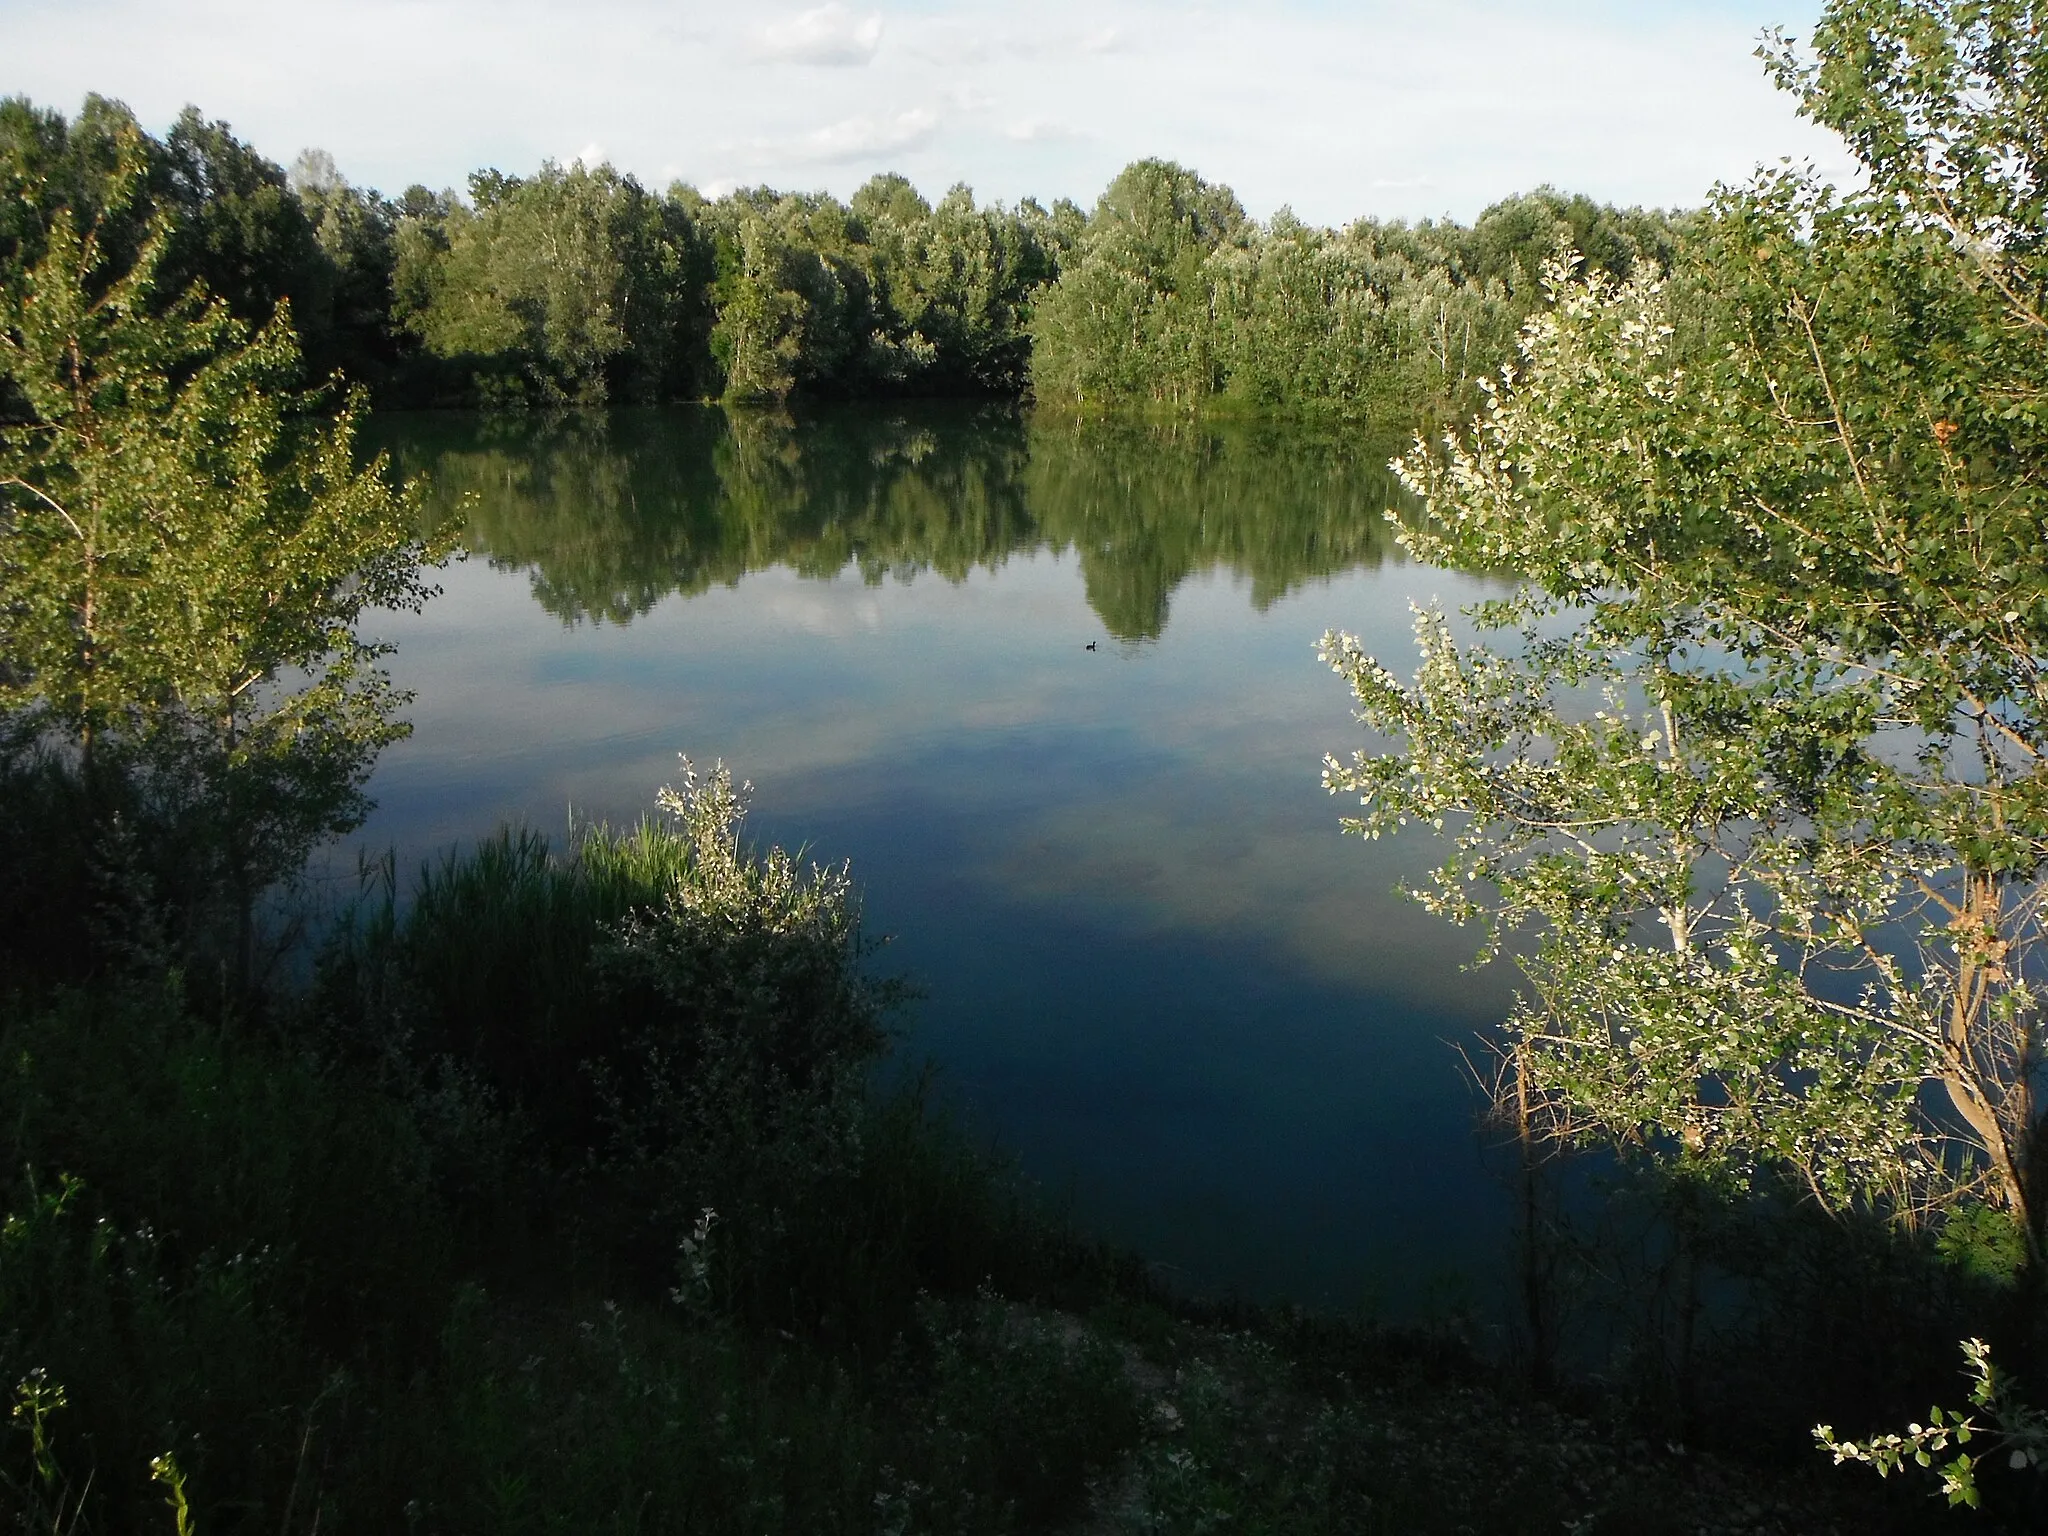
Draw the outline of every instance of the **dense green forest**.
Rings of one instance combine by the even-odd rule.
[[[412,186],[396,199],[350,185],[325,152],[302,153],[289,172],[190,108],[161,139],[147,136],[145,184],[109,237],[133,242],[156,213],[174,216],[178,232],[160,282],[169,293],[197,280],[245,320],[261,324],[286,299],[314,378],[338,370],[388,405],[544,406],[685,400],[779,401],[796,396],[1022,395],[1077,404],[1232,405],[1379,416],[1398,424],[1470,410],[1475,384],[1510,358],[1519,325],[1544,302],[1542,264],[1561,249],[1581,253],[1589,270],[1624,277],[1639,260],[1667,263],[1683,220],[1542,190],[1492,206],[1474,224],[1358,222],[1339,232],[1306,227],[1284,210],[1267,225],[1248,218],[1233,193],[1171,163],[1145,159],[1123,170],[1088,214],[1069,202],[980,205],[963,185],[932,205],[901,176],[877,175],[847,201],[750,187],[713,201],[682,184],[657,194],[607,166],[545,164],[529,176],[480,169],[461,193]],[[41,215],[60,205],[87,215],[114,137],[138,127],[120,104],[92,97],[73,119],[15,97],[0,104],[0,162],[36,195],[0,217],[0,268],[34,261]]]

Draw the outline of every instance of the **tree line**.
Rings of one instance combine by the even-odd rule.
[[[1284,209],[1266,224],[1249,218],[1231,190],[1160,159],[1127,166],[1088,213],[1070,201],[980,204],[963,184],[932,204],[900,175],[876,175],[848,200],[747,187],[714,200],[679,182],[659,194],[608,165],[545,163],[530,176],[479,169],[461,192],[414,185],[395,198],[350,184],[327,152],[307,150],[288,171],[191,107],[160,138],[143,133],[125,106],[93,95],[72,119],[18,97],[0,103],[0,166],[34,194],[0,213],[0,271],[18,278],[39,260],[55,208],[89,221],[116,142],[133,135],[144,145],[143,185],[110,222],[106,238],[132,253],[159,213],[173,227],[159,280],[166,296],[198,283],[247,324],[264,325],[285,302],[315,379],[339,372],[389,406],[552,407],[715,398],[752,403],[802,396],[1022,396],[1082,405],[1295,407],[1405,419],[1470,410],[1478,381],[1510,359],[1520,325],[1546,302],[1540,269],[1556,250],[1580,252],[1587,270],[1625,278],[1643,258],[1668,263],[1683,219],[1541,189],[1494,205],[1473,224],[1360,221],[1340,231],[1308,227]]]

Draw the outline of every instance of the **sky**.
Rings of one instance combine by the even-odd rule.
[[[325,148],[352,182],[396,193],[411,183],[459,187],[479,165],[524,172],[544,160],[609,162],[656,188],[683,179],[714,195],[741,184],[847,195],[875,172],[899,171],[934,198],[964,181],[984,200],[1070,197],[1086,208],[1122,166],[1145,155],[1173,159],[1229,186],[1262,219],[1284,205],[1311,223],[1338,225],[1360,216],[1472,218],[1496,199],[1545,183],[1618,203],[1681,207],[1784,156],[1840,171],[1842,146],[1797,117],[1752,54],[1769,26],[1804,36],[1820,0],[1246,0],[1191,6],[1140,0],[921,0],[917,3],[715,4],[670,0],[0,0],[0,92],[71,112],[89,91],[122,99],[156,132],[189,103],[286,165],[305,147]]]

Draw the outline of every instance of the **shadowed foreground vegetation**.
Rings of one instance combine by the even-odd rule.
[[[1174,1299],[1135,1260],[1077,1235],[935,1109],[926,1083],[887,1093],[869,1086],[901,989],[876,977],[847,876],[743,843],[740,796],[722,771],[664,795],[661,813],[624,832],[587,827],[566,851],[511,831],[399,881],[386,866],[329,941],[305,987],[231,1000],[192,983],[145,916],[153,902],[103,903],[59,978],[45,956],[11,949],[0,1026],[0,1115],[11,1182],[0,1240],[0,1376],[20,1386],[0,1471],[0,1507],[10,1528],[40,1531],[174,1530],[173,1491],[199,1532],[353,1530],[1373,1532],[1919,1529],[1920,1499],[1894,1524],[1821,1466],[1738,1474],[1667,1446],[1669,1419],[1641,1373],[1574,1413],[1533,1401],[1473,1354],[1456,1325],[1415,1333]]]

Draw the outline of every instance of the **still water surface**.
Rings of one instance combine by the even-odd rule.
[[[1427,864],[1428,842],[1346,839],[1318,781],[1322,755],[1362,744],[1343,686],[1313,655],[1323,629],[1348,628],[1389,660],[1410,655],[1410,602],[1468,603],[1481,581],[1404,561],[1380,514],[1399,499],[1382,444],[1271,426],[1079,424],[997,410],[921,407],[822,411],[797,420],[692,409],[553,424],[442,416],[390,418],[381,429],[405,468],[432,476],[436,516],[459,522],[468,552],[423,614],[387,623],[416,731],[381,761],[364,843],[410,862],[511,819],[559,830],[571,816],[624,821],[645,810],[683,752],[753,781],[752,833],[854,865],[870,928],[894,936],[883,959],[924,989],[905,1025],[904,1059],[936,1061],[961,1112],[1099,1231],[1140,1248],[1190,1286],[1409,1315],[1454,1301],[1491,1302],[1503,1221],[1452,1045],[1502,1015],[1510,977],[1464,970],[1474,939],[1427,917],[1393,889]]]

